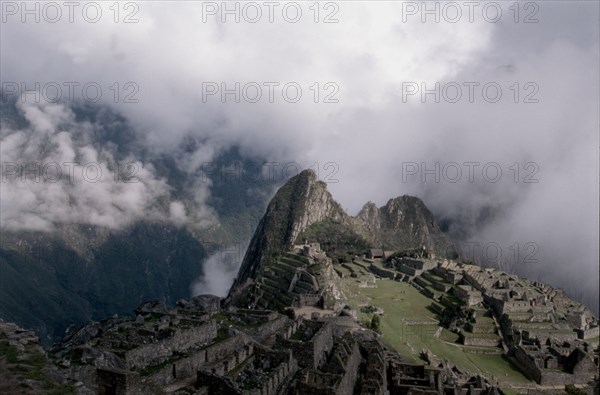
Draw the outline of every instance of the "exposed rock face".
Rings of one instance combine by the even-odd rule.
[[[328,218],[347,220],[347,216],[328,191],[324,182],[318,181],[315,173],[311,170],[305,170],[288,181],[277,193],[270,203],[264,216],[258,226],[249,246],[231,291],[245,287],[255,276],[258,270],[267,258],[291,248],[298,235],[310,225]]]
[[[34,332],[20,327],[18,325],[0,320],[0,394],[33,394],[56,393],[73,393],[73,387],[67,383],[67,378],[61,371],[48,360],[45,352],[39,344],[39,339]]]
[[[439,255],[451,257],[455,254],[455,249],[450,241],[436,223],[433,215],[421,200],[415,197],[405,195],[388,201],[386,205],[380,208],[371,202],[367,203],[354,219],[355,230],[376,247],[381,247],[392,250],[402,250],[423,247]]]
[[[420,199],[406,195],[389,201],[384,207],[378,208],[374,203],[367,203],[357,217],[348,216],[327,190],[325,182],[318,181],[313,170],[305,170],[288,181],[277,193],[270,203],[254,234],[241,266],[237,277],[230,291],[230,297],[234,298],[254,281],[267,260],[290,250],[295,243],[304,242],[296,239],[312,225],[317,225],[326,220],[338,224],[374,248],[384,248],[388,250],[399,250],[424,248],[439,255],[453,255],[454,251],[449,240],[435,223],[433,215]]]

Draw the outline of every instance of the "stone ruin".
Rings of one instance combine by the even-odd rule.
[[[320,308],[337,312],[346,304],[341,292],[336,288],[334,280],[337,276],[330,258],[320,249],[319,243],[309,243],[311,244],[294,245],[291,251],[273,258],[262,268],[257,280],[249,294],[247,305],[251,308],[257,308],[281,310],[290,306],[295,308],[310,307]]]
[[[215,297],[203,296],[187,301],[179,301],[174,309],[157,302],[144,303],[136,309],[136,318],[114,318],[91,324],[72,332],[62,345],[52,351],[66,377],[81,383],[78,394],[187,394],[206,395],[353,394],[407,394],[407,375],[411,375],[415,390],[421,390],[414,383],[429,382],[429,368],[414,368],[402,361],[398,354],[387,349],[374,332],[351,330],[330,320],[291,319],[283,314],[268,310],[249,310],[230,307],[222,308]],[[438,384],[432,388],[443,389],[445,384]],[[462,384],[471,378],[463,377]]]
[[[131,394],[162,393],[164,388],[183,388],[197,381],[199,371],[218,376],[226,375],[254,357],[255,352],[263,352],[260,346],[275,340],[275,334],[291,322],[288,317],[271,311],[221,310],[218,297],[202,296],[188,301],[180,301],[175,308],[169,309],[161,303],[145,303],[136,308],[137,318],[123,319],[111,319],[89,325],[71,334],[60,347],[53,349],[54,354],[69,376],[84,383],[91,393],[110,394]],[[288,358],[286,374],[294,371],[295,362]]]
[[[356,315],[338,294],[334,297],[330,286],[336,275],[330,260],[322,253],[317,243],[300,246],[266,267],[249,309],[223,305],[218,297],[206,295],[180,301],[172,309],[159,302],[142,303],[135,311],[136,317],[108,319],[71,331],[61,346],[54,349],[53,354],[67,377],[82,384],[78,392],[82,394],[161,394],[165,393],[205,395],[354,394],[434,394],[487,395],[503,393],[484,378],[463,372],[425,350],[426,365],[406,363],[397,352],[389,350],[374,332],[357,329]],[[585,307],[566,298],[561,291],[524,280],[506,273],[448,261],[438,262],[408,258],[392,259],[386,269],[363,267],[377,278],[380,269],[392,272],[395,280],[407,281],[432,298],[439,314],[452,318],[458,332],[473,335],[463,342],[503,354],[529,378],[542,385],[584,384],[597,379],[598,353],[586,340],[598,333],[598,321]],[[339,303],[326,314],[312,313],[310,319],[280,313],[267,306],[325,309],[332,306]]]
[[[463,345],[480,347],[479,353],[502,353],[531,380],[543,385],[572,384],[585,384],[598,378],[598,349],[586,341],[599,337],[599,322],[589,309],[565,296],[561,290],[536,282],[531,282],[508,273],[490,268],[484,269],[474,265],[460,264],[450,260],[440,261],[402,257],[393,257],[386,265],[386,270],[370,265],[369,270],[378,277],[392,278],[398,281],[407,281],[432,300],[431,309],[443,318],[445,326],[459,334]],[[568,350],[562,346],[560,354],[558,344],[569,344]]]
[[[544,386],[572,384],[584,384],[598,378],[598,357],[593,355],[590,345],[579,341],[569,342],[548,338],[543,344],[537,339],[523,342],[512,349],[512,358],[517,366],[530,378],[539,384]]]
[[[541,385],[585,384],[598,378],[598,349],[585,341],[598,336],[599,321],[586,307],[566,297],[563,292],[546,285],[525,280],[501,271],[480,268],[472,265],[460,265],[450,262],[438,265],[435,271],[445,275],[445,278],[457,278],[455,273],[461,272],[462,278],[453,289],[453,294],[469,307],[474,306],[487,307],[497,323],[496,331],[501,335],[500,339],[510,361],[516,366],[530,379]]]
[[[491,395],[502,394],[501,390],[480,375],[471,376],[445,361],[441,361],[428,350],[424,350],[425,358],[428,362],[428,365],[405,363],[393,353],[385,352],[388,361],[389,394],[394,395],[423,394],[474,395]]]

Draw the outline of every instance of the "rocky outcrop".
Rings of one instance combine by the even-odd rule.
[[[456,250],[449,239],[440,229],[435,220],[433,215],[420,198],[405,195],[389,200],[385,206],[379,208],[372,202],[367,203],[353,220],[355,231],[372,243],[376,247],[382,247],[387,250],[405,250],[424,247],[428,251],[444,257],[452,258],[456,257]]]
[[[67,377],[61,372],[48,360],[45,352],[40,345],[39,339],[34,332],[20,327],[18,325],[0,320],[0,394],[31,394],[54,393],[73,393],[73,383],[67,383]]]
[[[333,198],[328,191],[325,183],[317,180],[316,174],[311,170],[306,170],[291,179],[275,194],[258,226],[249,246],[235,281],[230,291],[229,300],[235,300],[254,282],[267,261],[272,260],[278,255],[290,250],[295,243],[304,242],[297,239],[307,234],[318,234],[336,232],[345,233],[343,240],[353,240],[354,251],[357,245],[369,245],[373,248],[382,248],[395,251],[420,248],[443,256],[454,255],[451,243],[435,222],[433,215],[420,199],[406,195],[390,200],[385,206],[378,208],[374,203],[367,203],[356,218],[349,216]],[[312,228],[322,225],[320,231]],[[329,240],[336,235],[327,234]],[[322,240],[310,240],[317,243]]]
[[[233,295],[250,284],[266,260],[273,257],[277,254],[291,249],[296,239],[301,232],[311,225],[327,218],[332,218],[343,221],[349,218],[327,190],[324,182],[318,180],[313,170],[305,170],[288,181],[277,193],[270,203],[263,218],[260,222],[252,239],[229,295]]]

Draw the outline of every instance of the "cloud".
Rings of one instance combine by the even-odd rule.
[[[536,3],[539,10],[523,9],[516,15],[511,3],[502,4],[502,20],[491,24],[476,8],[474,23],[468,21],[466,8],[457,24],[442,18],[439,23],[404,13],[407,2],[338,2],[339,9],[321,9],[317,24],[308,3],[302,3],[303,18],[297,24],[284,21],[278,8],[271,24],[263,7],[263,19],[257,23],[218,22],[221,15],[209,16],[203,23],[202,2],[186,2],[171,6],[163,3],[139,2],[136,24],[115,23],[107,4],[101,22],[20,23],[18,18],[4,22],[1,42],[4,54],[20,54],[2,57],[2,81],[28,84],[73,81],[80,83],[74,93],[82,96],[80,87],[92,80],[102,88],[101,103],[125,115],[142,137],[136,143],[155,153],[172,155],[190,178],[189,187],[204,219],[211,212],[206,203],[211,185],[198,181],[198,169],[229,147],[236,145],[244,155],[281,162],[295,161],[316,168],[324,181],[340,180],[329,185],[336,198],[352,213],[370,199],[382,205],[392,196],[408,193],[420,196],[460,242],[499,243],[507,256],[513,244],[537,243],[539,263],[514,268],[581,294],[576,296],[598,310],[598,41],[598,3]],[[422,104],[417,94],[403,101],[403,82],[431,88],[453,82],[464,88],[461,101],[450,104],[442,92],[440,103],[434,103],[431,93]],[[420,174],[405,179],[407,163],[443,168],[450,163],[460,164],[464,175],[458,182],[421,180]],[[44,228],[47,218],[28,214],[40,194],[25,187],[10,208],[35,226]],[[65,109],[30,107],[28,111],[44,113],[44,117],[29,115],[37,134],[46,134]],[[218,93],[203,100],[202,86],[234,88],[240,82],[240,104],[231,93],[223,104]],[[283,96],[282,87],[291,81],[300,85],[303,95],[298,103],[288,103]],[[479,171],[487,164],[496,164],[504,171],[499,181],[490,183]],[[197,211],[175,205],[165,210],[175,222],[194,215]],[[491,82],[502,88],[502,99],[493,104],[480,88]],[[147,188],[159,193],[171,180],[154,180],[149,169]],[[253,93],[254,82],[263,89],[258,103],[247,102],[242,92]],[[468,182],[466,162],[479,162],[474,182]],[[3,144],[20,144],[25,135],[3,136]],[[472,103],[467,98],[469,81],[479,83]],[[68,135],[52,137],[62,143],[64,156],[70,148]],[[334,11],[339,23],[322,23],[324,17]],[[273,89],[273,103],[269,102],[268,81],[281,84]],[[324,103],[325,96],[333,93],[339,103]],[[92,219],[100,223],[108,217],[100,212]],[[138,196],[133,189],[123,208]],[[527,16],[537,19],[538,23],[524,23]],[[539,183],[523,182],[528,175]],[[138,102],[125,102],[127,94]]]
[[[203,273],[191,287],[192,296],[196,296],[202,294],[211,294],[223,297],[226,296],[236,276],[247,246],[239,244],[235,244],[223,248],[211,255],[203,262],[202,269]]]
[[[93,136],[100,132],[101,127],[86,121],[77,121],[73,112],[64,104],[16,102],[17,109],[23,116],[27,127],[14,128],[5,123],[2,132],[0,151],[2,159],[1,229],[12,231],[50,231],[61,225],[77,224],[92,225],[113,229],[121,229],[136,221],[171,221],[177,225],[188,224],[201,227],[215,220],[210,208],[205,207],[207,196],[206,188],[199,187],[195,193],[195,198],[190,207],[194,214],[187,217],[185,205],[171,197],[171,189],[166,180],[157,176],[152,163],[143,163],[131,155],[116,159],[112,150],[94,140]],[[170,201],[168,209],[162,208],[160,199]]]

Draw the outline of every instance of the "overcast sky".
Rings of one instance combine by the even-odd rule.
[[[110,150],[89,144],[86,136],[95,125],[78,125],[71,115],[67,84],[74,81],[73,100],[92,100],[97,86],[103,92],[97,103],[110,106],[131,121],[140,137],[137,143],[159,153],[172,153],[191,174],[231,145],[238,145],[246,156],[282,163],[294,162],[317,169],[337,200],[353,215],[369,200],[383,206],[389,198],[407,193],[419,196],[463,243],[475,242],[501,247],[504,262],[518,250],[518,272],[568,288],[573,295],[598,310],[598,200],[599,58],[598,1],[518,2],[476,3],[471,9],[463,3],[430,2],[427,6],[433,13],[423,13],[422,2],[321,2],[317,12],[312,2],[279,3],[271,10],[262,2],[239,6],[239,23],[235,19],[235,2],[226,3],[234,12],[223,15],[220,2],[121,2],[118,11],[105,2],[97,18],[95,3],[72,8],[73,23],[69,21],[69,9],[59,3],[60,17],[52,7],[39,7],[39,24],[15,2],[2,1],[1,76],[5,95],[24,82],[33,90],[37,81],[48,97],[56,95],[55,83],[62,86],[62,104],[37,104],[31,94],[18,106],[30,124],[24,130],[2,129],[2,162],[36,158],[111,161]],[[3,187],[2,227],[12,229],[50,229],[55,221],[78,221],[117,228],[152,211],[152,200],[169,193],[168,180],[158,179],[151,167],[145,166],[142,185],[84,184],[77,188],[56,183],[54,194],[27,182],[9,195]],[[214,215],[205,202],[210,193],[209,185],[198,183],[197,214],[175,201],[166,212],[151,212],[155,216],[179,222],[212,222]],[[184,136],[203,137],[197,151],[183,158],[178,150]],[[221,100],[222,82],[231,90],[240,82],[240,104],[231,93]],[[421,97],[422,88],[435,91],[439,82],[439,104],[434,92]],[[94,83],[84,96],[82,85]],[[258,85],[263,95],[254,102]],[[294,103],[298,86],[303,95]],[[65,205],[69,199],[80,204]]]

